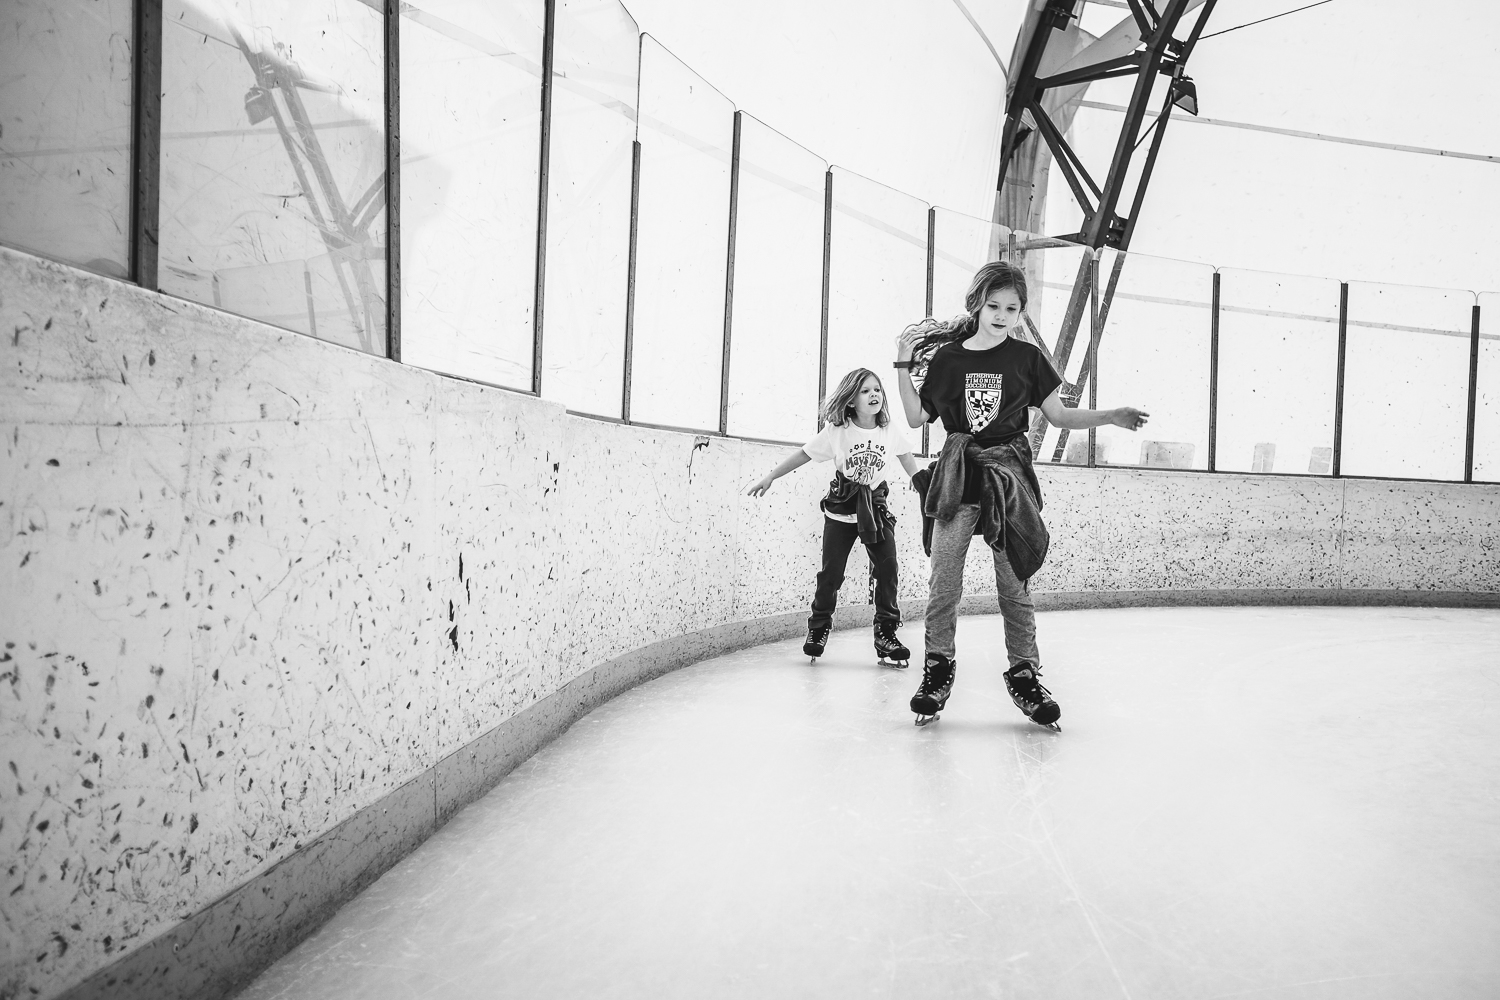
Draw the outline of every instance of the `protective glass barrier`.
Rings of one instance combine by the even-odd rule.
[[[1006,256],[1010,230],[994,223],[941,208],[933,208],[933,316],[945,318],[966,313],[965,297],[976,271],[986,263]]]
[[[1137,432],[1109,425],[1099,428],[1096,439],[1096,464],[1187,469],[1207,469],[1213,267],[1168,259],[1106,251],[1100,259],[1101,323],[1097,404],[1101,410],[1128,404],[1150,413],[1149,423]]]
[[[413,365],[498,385],[531,388],[539,171],[541,65],[545,4],[540,0],[512,0],[499,4],[476,0],[420,0],[401,4],[401,258],[402,360]]]
[[[1224,471],[1329,475],[1332,469],[1338,345],[1339,281],[1248,270],[1224,269],[1220,273],[1219,362],[1216,468]]]
[[[383,23],[381,12],[355,0],[164,0],[159,278],[162,291],[376,354],[385,353],[386,250]]]
[[[1024,271],[1028,286],[1027,325],[1024,334],[1053,359],[1054,367],[1063,379],[1060,395],[1066,405],[1088,407],[1088,384],[1093,371],[1087,354],[1091,335],[1089,290],[1091,252],[1083,247],[1025,233],[1016,233],[1014,241],[1008,241],[1006,256]],[[1031,439],[1036,462],[1081,465],[1088,464],[1088,433],[1057,428],[1047,423],[1038,410],[1031,411]]]
[[[927,203],[834,166],[827,376],[826,391],[831,393],[848,372],[860,366],[874,371],[882,380],[893,412],[899,411],[900,403],[891,363],[895,356],[895,340],[905,326],[920,320],[926,313]]]
[[[639,135],[641,159],[630,418],[641,422],[717,430],[722,364],[730,175],[734,105],[648,36],[642,36]]]
[[[793,441],[805,441],[816,432],[821,314],[825,161],[753,118],[742,113],[727,430],[738,435]]]
[[[116,278],[129,278],[129,255],[132,107],[132,3],[128,0],[101,0],[91,3],[55,3],[48,0],[7,0],[0,15],[0,165],[0,243]]]
[[[1476,385],[1476,403],[1472,478],[1476,481],[1500,483],[1500,293],[1487,292],[1480,295],[1481,324]]]
[[[545,283],[542,394],[580,412],[617,417],[621,415],[629,252],[630,205],[640,42],[636,23],[616,0],[561,0],[555,10]]]
[[[1345,475],[1462,480],[1466,436],[1469,345],[1474,294],[1464,291],[1356,282],[1349,283],[1341,473]]]

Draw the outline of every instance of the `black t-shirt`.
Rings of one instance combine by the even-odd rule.
[[[1028,407],[1037,407],[1062,384],[1049,359],[1035,346],[1011,335],[994,348],[973,352],[958,341],[938,349],[930,360],[918,395],[925,410],[940,419],[946,432],[970,432],[980,446],[986,447],[1001,444],[1028,429]]]

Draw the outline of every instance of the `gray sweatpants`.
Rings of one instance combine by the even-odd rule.
[[[952,520],[935,522],[933,528],[929,600],[925,622],[925,651],[955,658],[955,637],[957,612],[963,593],[963,576],[966,556],[979,514],[978,505],[962,505]],[[1010,666],[1026,660],[1039,667],[1039,654],[1036,646],[1034,605],[1027,584],[1016,577],[1004,553],[992,550],[1000,609],[1003,617],[1007,652]]]

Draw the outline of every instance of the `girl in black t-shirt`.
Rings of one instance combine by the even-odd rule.
[[[914,428],[940,418],[949,437],[926,485],[923,514],[932,519],[930,596],[925,625],[926,648],[923,681],[909,704],[919,726],[935,720],[951,693],[956,669],[954,637],[969,538],[981,530],[991,547],[1010,666],[1004,678],[1015,705],[1031,720],[1056,729],[1060,708],[1039,681],[1040,661],[1035,639],[1034,608],[1027,581],[1044,559],[1048,538],[1040,517],[1041,501],[1027,434],[1028,408],[1037,407],[1052,425],[1076,430],[1110,424],[1136,431],[1149,415],[1132,407],[1093,410],[1065,407],[1059,396],[1061,381],[1050,358],[1039,348],[1012,335],[1021,328],[1028,295],[1023,272],[1005,262],[991,262],[977,272],[965,299],[967,314],[946,322],[928,320],[908,328],[897,340],[898,387],[908,423]],[[910,375],[913,369],[925,372],[920,391]]]

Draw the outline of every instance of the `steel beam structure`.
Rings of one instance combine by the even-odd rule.
[[[1128,0],[1135,32],[1112,33],[1115,46],[1123,43],[1132,50],[1088,61],[1087,55],[1057,48],[1083,0],[1046,0],[1022,38],[1006,108],[997,188],[1000,192],[998,222],[1010,228],[1027,228],[1026,220],[1004,217],[1006,174],[1018,166],[1018,153],[1027,142],[1044,144],[1084,213],[1080,231],[1053,237],[1093,249],[1128,250],[1174,104],[1196,113],[1196,89],[1184,69],[1217,0]],[[1044,104],[1049,90],[1084,85],[1097,80],[1134,76],[1135,82],[1111,159],[1099,181],[1070,144]],[[1053,352],[1056,365],[1064,377],[1091,294],[1092,255],[1081,262]],[[1086,363],[1076,384],[1064,384],[1063,396],[1068,405],[1077,405],[1094,366]],[[1116,257],[1100,307],[1101,316],[1107,316],[1124,258]],[[1147,115],[1157,76],[1170,79],[1158,113]],[[1149,135],[1150,145],[1138,168],[1132,171],[1133,156]],[[1033,445],[1039,449],[1045,425],[1039,420],[1033,428]],[[1054,461],[1060,461],[1068,434],[1061,432]],[[1176,37],[1191,22],[1185,40]]]

